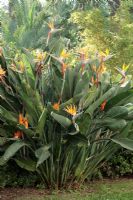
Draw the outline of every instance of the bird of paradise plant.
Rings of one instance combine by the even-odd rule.
[[[24,63],[25,69],[23,73],[19,73],[15,70],[10,69],[10,63],[8,60],[8,87],[2,82],[0,85],[0,119],[2,123],[2,130],[6,130],[6,135],[0,133],[0,141],[6,152],[1,153],[0,161],[0,165],[3,165],[11,159],[19,165],[20,167],[33,172],[37,172],[42,179],[46,187],[51,188],[59,188],[65,186],[70,186],[76,182],[82,183],[87,179],[91,179],[103,162],[111,157],[112,154],[118,149],[120,145],[129,149],[133,149],[132,140],[126,138],[132,130],[133,108],[133,90],[131,87],[131,79],[127,77],[127,83],[123,88],[118,81],[111,81],[110,73],[105,70],[101,71],[101,61],[98,56],[86,63],[83,74],[80,60],[76,66],[66,68],[62,78],[62,73],[60,59],[56,54],[47,53],[47,57],[44,63],[41,64],[46,66],[40,74],[36,73],[36,64],[34,56],[32,53],[25,51],[25,54],[20,55],[19,59]],[[98,80],[98,84],[93,84],[92,80],[96,81],[96,72],[100,73]],[[106,56],[102,62],[107,60]]]

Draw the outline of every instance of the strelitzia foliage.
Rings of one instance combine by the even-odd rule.
[[[7,70],[0,68],[0,119],[1,123],[0,132],[0,141],[1,151],[0,164],[3,165],[11,159],[19,165],[20,167],[33,172],[37,172],[41,177],[46,187],[51,188],[61,187],[70,185],[76,182],[81,183],[87,179],[91,179],[103,162],[111,157],[112,154],[121,146],[133,150],[133,142],[128,137],[132,131],[133,107],[133,90],[131,87],[131,76],[125,74],[124,79],[121,73],[112,81],[111,74],[106,70],[105,63],[112,55],[98,54],[91,60],[80,51],[76,66],[70,66],[68,61],[70,55],[65,49],[57,55],[41,51],[31,52],[25,50],[25,53],[19,56],[11,62],[7,62]]]

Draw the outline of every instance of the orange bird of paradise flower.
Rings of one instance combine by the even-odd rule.
[[[63,49],[61,53],[60,54],[60,59],[62,60],[69,57],[69,54]]]
[[[51,37],[51,35],[55,28],[54,27],[54,23],[52,22],[50,22],[49,21],[48,26],[50,30],[48,33],[47,42],[47,46]]]
[[[14,138],[17,139],[19,139],[23,137],[23,135],[22,131],[16,131],[14,134]]]
[[[48,33],[47,42],[46,42],[48,46],[49,41],[51,37],[51,34],[54,33],[55,33],[62,30],[63,29],[56,29],[54,25],[54,22],[50,22],[49,21],[48,26],[50,30]]]
[[[98,77],[94,78],[94,76],[92,76],[91,79],[92,84],[96,85],[98,88],[99,82]]]
[[[62,75],[64,78],[65,71],[66,73],[67,65],[68,64],[63,63],[62,62],[61,69]]]
[[[59,103],[54,103],[52,107],[54,108],[52,109],[59,111],[60,105]]]
[[[107,103],[107,100],[106,100],[101,104],[100,109],[102,111],[104,111],[105,107]]]
[[[23,115],[21,114],[19,114],[19,123],[20,125],[24,125],[27,130],[28,128],[28,122],[27,118],[23,117]],[[23,137],[23,132],[18,130],[18,132],[17,130],[14,134],[14,138],[19,139]]]
[[[59,58],[61,61],[61,65],[62,69],[61,67],[63,78],[66,71],[67,67],[67,66],[66,62],[65,64],[63,60],[69,57],[69,54],[63,49],[61,53],[60,52],[60,57]]]
[[[19,124],[24,125],[26,129],[27,127],[28,129],[28,121],[26,117],[22,117],[24,116],[21,114],[19,114]]]
[[[3,80],[4,76],[5,78],[6,71],[4,71],[0,66],[0,80]]]

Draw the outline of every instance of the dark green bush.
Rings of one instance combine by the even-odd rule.
[[[116,154],[107,162],[105,162],[100,171],[103,178],[104,177],[112,177],[112,178],[124,176],[131,176],[133,173],[133,152],[123,149],[122,149]]]
[[[16,162],[9,162],[8,164],[3,167],[0,167],[0,187],[34,187],[40,184],[41,182],[38,176],[38,175],[31,173],[30,173],[25,170],[19,168],[15,163]]]

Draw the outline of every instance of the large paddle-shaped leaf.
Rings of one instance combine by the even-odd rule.
[[[40,148],[35,151],[35,155],[38,159],[36,167],[37,167],[50,157],[50,152],[49,151],[50,145],[46,145]]]
[[[61,125],[65,128],[69,127],[72,123],[71,120],[70,120],[67,118],[61,115],[57,114],[53,112],[51,112],[51,116]]]
[[[22,158],[23,159],[14,159],[18,166],[24,169],[32,172],[36,171],[36,162],[28,158],[27,160]]]
[[[16,118],[17,115],[12,112],[9,111],[4,108],[5,107],[0,106],[0,118],[3,119],[7,120],[7,121],[12,123],[17,124],[17,116]]]
[[[6,150],[4,154],[1,158],[4,162],[4,163],[8,162],[8,160],[12,158],[22,147],[27,146],[28,146],[25,142],[21,141],[17,141],[13,143],[6,149]],[[2,164],[3,166],[3,163],[0,163],[0,166]]]
[[[85,112],[85,113],[89,113],[90,115],[91,116],[92,116],[94,112],[102,103],[103,102],[106,100],[107,100],[115,95],[118,88],[119,87],[113,87],[110,89],[103,95],[90,106],[88,108]]]
[[[36,132],[39,133],[40,137],[41,136],[45,126],[47,115],[47,110],[45,107],[38,121],[38,125],[36,129]]]
[[[112,141],[116,143],[129,150],[133,151],[133,140],[126,138],[114,138],[116,139],[111,139]]]

